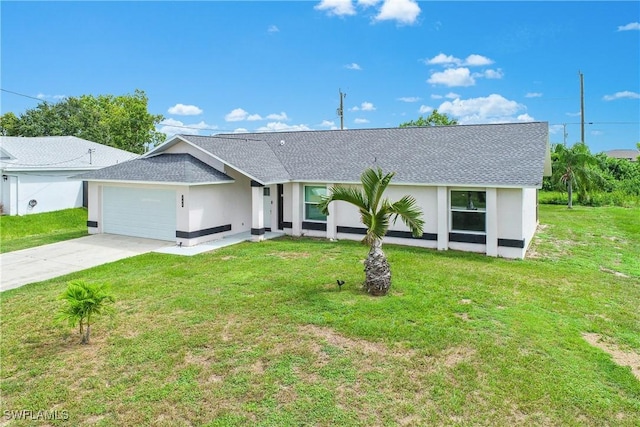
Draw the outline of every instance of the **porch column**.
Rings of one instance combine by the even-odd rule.
[[[333,202],[328,205],[329,214],[327,217],[327,239],[331,239],[335,240],[337,237],[337,224],[336,209],[337,202]],[[335,184],[326,184],[328,193]]]
[[[264,226],[264,208],[263,203],[264,199],[263,192],[263,185],[253,180],[251,181],[252,203],[252,221],[251,232],[252,238],[251,240],[256,242],[264,240],[265,229]]]
[[[447,187],[439,186],[437,189],[437,250],[447,250],[449,241],[449,213],[448,194]]]
[[[486,255],[496,257],[498,254],[498,222],[497,199],[497,192],[496,188],[487,188],[486,193]]]
[[[293,182],[292,185],[291,204],[292,202],[292,236],[301,236],[301,200],[300,202],[301,196],[300,183],[296,182]]]

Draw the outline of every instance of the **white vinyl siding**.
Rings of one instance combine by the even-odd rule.
[[[103,233],[125,235],[162,240],[175,241],[176,237],[176,194],[174,190],[149,189],[105,186],[103,190]]]

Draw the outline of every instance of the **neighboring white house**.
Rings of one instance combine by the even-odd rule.
[[[71,136],[33,137],[14,137],[0,136],[0,200],[3,206],[3,214],[20,215],[45,212],[83,206],[83,181],[68,179],[81,173],[106,167],[138,157],[136,154]]]
[[[424,235],[414,239],[403,222],[392,225],[385,242],[439,249],[455,249],[511,258],[523,258],[537,227],[537,189],[541,188],[543,176],[551,173],[547,122],[511,124],[441,126],[437,127],[231,134],[210,136],[177,135],[139,159],[81,175],[81,179],[89,181],[89,232],[122,234],[160,239],[192,245],[248,230],[259,241],[266,231],[281,230],[287,234],[343,239],[361,239],[364,229],[357,209],[343,202],[331,203],[329,216],[322,215],[315,206],[334,184],[358,185],[362,171],[368,167],[380,167],[386,172],[397,172],[387,192],[392,201],[406,194],[413,195],[424,212]]]
[[[640,150],[630,149],[616,149],[610,150],[605,152],[606,155],[610,157],[628,160],[633,162],[637,161],[640,156]]]

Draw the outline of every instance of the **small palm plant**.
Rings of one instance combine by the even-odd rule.
[[[93,317],[104,314],[112,314],[113,308],[107,304],[115,303],[115,299],[110,294],[107,285],[103,284],[91,284],[81,280],[69,281],[65,292],[58,297],[66,303],[61,309],[57,316],[58,320],[67,320],[70,326],[74,326],[78,325],[82,344],[89,344],[90,333]]]
[[[391,273],[389,264],[382,248],[382,240],[388,229],[391,221],[395,222],[399,218],[408,226],[414,237],[422,236],[424,223],[421,210],[412,196],[405,195],[398,201],[392,204],[387,198],[383,198],[383,194],[396,172],[384,174],[381,168],[374,169],[368,168],[361,174],[362,189],[350,187],[335,186],[330,190],[330,194],[322,200],[318,207],[325,215],[329,215],[328,208],[329,204],[334,201],[344,201],[356,206],[360,212],[362,222],[367,228],[363,242],[371,247],[365,263],[365,277],[364,290],[372,295],[387,295],[391,285]]]

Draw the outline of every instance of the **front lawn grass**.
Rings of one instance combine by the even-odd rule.
[[[0,253],[9,252],[43,245],[80,237],[87,235],[87,211],[84,207],[22,216],[0,216]]]
[[[49,421],[54,425],[154,425],[263,426],[482,425],[636,426],[640,424],[640,383],[629,368],[615,363],[611,355],[589,344],[582,335],[590,332],[629,355],[640,355],[640,242],[639,209],[540,207],[541,229],[531,248],[532,257],[521,262],[452,251],[445,252],[387,245],[385,249],[392,266],[393,284],[389,297],[368,297],[359,290],[367,248],[355,242],[286,238],[259,243],[244,243],[194,257],[147,254],[2,293],[2,410],[67,410],[69,421]],[[98,320],[92,328],[92,344],[80,346],[77,330],[51,323],[67,281],[77,279],[110,283],[117,301],[115,318]],[[335,279],[347,282],[339,292]]]

